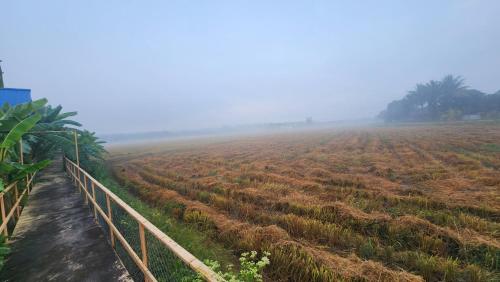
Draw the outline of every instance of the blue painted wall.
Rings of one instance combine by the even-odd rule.
[[[6,103],[10,104],[12,106],[19,104],[25,103],[31,101],[31,90],[29,89],[6,88],[0,88],[0,106],[4,105]]]

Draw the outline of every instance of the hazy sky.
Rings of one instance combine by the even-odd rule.
[[[0,53],[6,86],[31,88],[34,98],[47,97],[52,104],[62,104],[66,110],[78,110],[80,120],[87,128],[102,133],[203,128],[237,124],[302,120],[309,116],[316,120],[358,119],[375,116],[388,102],[402,96],[418,82],[439,78],[450,73],[465,76],[468,85],[489,93],[500,90],[500,1],[270,1],[49,1],[0,0]]]

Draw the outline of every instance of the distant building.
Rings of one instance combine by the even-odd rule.
[[[31,91],[30,89],[8,88],[4,88],[3,77],[3,73],[1,67],[0,68],[0,106],[2,106],[6,103],[11,105],[12,106],[18,105],[19,104],[26,103],[31,101]]]
[[[480,114],[467,114],[469,115],[464,115],[462,116],[462,120],[467,121],[478,120],[482,119],[481,118]]]
[[[0,106],[2,106],[6,103],[10,104],[12,106],[18,105],[19,104],[26,103],[31,101],[31,90],[29,89],[7,88],[0,88]]]

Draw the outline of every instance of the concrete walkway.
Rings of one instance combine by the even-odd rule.
[[[63,171],[61,161],[55,161],[51,166],[43,171],[35,186],[11,238],[11,252],[0,274],[0,281],[131,281],[130,277],[113,250],[106,240],[102,231],[95,222],[89,209],[84,204],[81,196]]]

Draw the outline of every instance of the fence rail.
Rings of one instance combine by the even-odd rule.
[[[9,229],[13,231],[16,224],[21,214],[23,208],[22,204],[25,199],[29,193],[33,185],[33,181],[36,173],[29,175],[26,179],[25,183],[22,181],[16,181],[8,185],[0,194],[0,203],[1,217],[0,234],[1,234],[8,238],[9,234]],[[24,183],[26,187],[19,187]]]
[[[67,172],[84,197],[85,201],[93,210],[94,216],[108,236],[110,242],[134,280],[157,281],[176,281],[189,275],[198,274],[208,281],[223,281],[222,278],[151,223],[84,170],[69,159],[65,158],[65,167]]]

